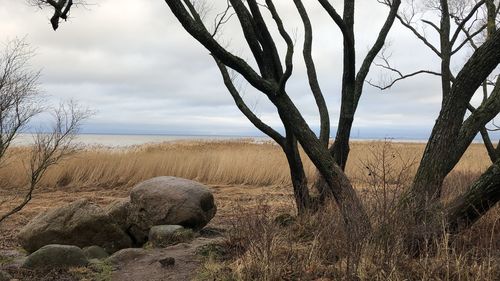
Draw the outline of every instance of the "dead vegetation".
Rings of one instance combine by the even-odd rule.
[[[340,280],[345,279],[349,254],[345,245],[349,240],[342,227],[342,218],[333,203],[321,212],[296,217],[286,160],[278,148],[271,143],[258,144],[243,141],[177,142],[140,146],[121,150],[100,148],[89,148],[49,170],[43,179],[32,203],[16,218],[2,232],[10,242],[5,242],[6,248],[15,247],[15,230],[41,210],[67,202],[77,197],[90,197],[100,203],[107,203],[117,197],[125,197],[129,188],[137,182],[156,176],[171,175],[194,179],[212,186],[219,210],[210,226],[227,229],[222,243],[206,247],[200,251],[205,260],[197,275],[198,280]],[[353,142],[351,159],[346,170],[359,192],[374,228],[363,251],[359,274],[360,280],[498,280],[500,273],[500,208],[495,207],[470,229],[456,236],[443,235],[440,239],[429,241],[427,253],[417,258],[406,255],[403,245],[404,233],[409,229],[404,214],[398,211],[399,196],[411,180],[425,144],[381,142]],[[445,201],[459,194],[487,168],[489,160],[483,145],[471,146],[460,163],[445,181]],[[15,174],[21,169],[16,159],[24,157],[25,148],[17,148],[2,172],[2,194],[12,194],[21,184]],[[310,163],[306,163],[309,178],[315,175]]]
[[[442,235],[432,240],[427,241],[427,247],[424,253],[418,257],[408,255],[404,246],[405,232],[410,231],[422,231],[408,225],[407,216],[399,211],[398,205],[401,194],[412,180],[416,158],[409,158],[407,147],[387,142],[379,142],[363,148],[360,171],[361,177],[357,179],[358,184],[362,184],[361,198],[369,213],[374,229],[369,238],[363,251],[358,276],[360,280],[499,280],[500,272],[500,208],[494,208],[470,229],[458,235],[450,236],[446,231],[442,222]],[[296,217],[289,213],[293,206],[276,205],[271,201],[261,201],[259,205],[248,208],[237,208],[223,244],[212,246],[212,254],[205,253],[206,261],[199,273],[199,280],[345,280],[347,275],[347,260],[352,253],[348,252],[349,235],[345,233],[342,227],[342,218],[336,206],[332,204],[320,212]],[[480,171],[472,171],[463,169],[450,174],[446,182],[446,201],[458,195],[480,175]]]
[[[238,141],[181,141],[132,147],[125,149],[114,149],[90,147],[49,170],[40,182],[41,188],[54,188],[71,186],[81,188],[98,186],[111,188],[132,185],[155,176],[176,176],[196,180],[205,184],[248,185],[259,186],[290,185],[290,175],[286,160],[279,147],[270,142],[264,143],[253,143],[246,140]],[[377,149],[379,142],[352,142],[352,159],[347,166],[346,173],[358,188],[364,187],[366,168],[362,162],[374,157],[371,152]],[[0,171],[0,189],[16,188],[23,185],[21,174],[23,170],[22,158],[27,156],[26,148],[16,148],[12,153],[7,166]],[[455,172],[468,174],[482,172],[488,167],[489,160],[483,145],[473,144],[456,167]],[[425,145],[418,143],[393,143],[392,146],[400,151],[400,158],[419,160]],[[312,179],[315,174],[314,166],[307,160],[305,166],[307,176]]]

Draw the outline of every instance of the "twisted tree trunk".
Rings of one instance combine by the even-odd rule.
[[[497,204],[500,199],[500,161],[498,160],[490,166],[485,173],[483,173],[479,179],[473,183],[469,189],[462,195],[454,199],[446,208],[446,214],[448,230],[452,233],[457,233],[473,224],[483,215],[494,206]]]

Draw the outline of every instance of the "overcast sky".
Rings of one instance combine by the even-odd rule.
[[[258,135],[259,133],[241,114],[226,91],[217,68],[206,50],[186,33],[170,12],[164,1],[110,0],[95,0],[96,5],[72,10],[70,19],[55,32],[50,28],[49,19],[52,14],[50,9],[42,10],[27,5],[25,1],[0,0],[0,41],[5,42],[16,37],[25,37],[36,50],[33,66],[42,70],[41,82],[45,93],[50,96],[49,102],[56,103],[62,99],[73,99],[97,112],[85,125],[84,133],[121,133],[221,135]],[[438,77],[420,76],[403,82],[384,92],[366,85],[357,113],[353,133],[353,137],[376,138],[390,137],[401,138],[418,138],[428,136],[438,112],[441,100]],[[304,1],[313,20],[314,36],[314,57],[317,64],[321,86],[326,97],[332,121],[332,136],[335,131],[340,104],[341,63],[342,41],[338,30],[315,1]],[[297,38],[294,74],[287,86],[288,91],[312,127],[317,128],[319,122],[313,98],[309,90],[302,61],[301,50],[303,32],[295,10],[289,1],[276,1],[287,28]],[[439,70],[439,60],[408,32],[396,23],[389,36],[391,63],[406,72],[422,69]],[[388,11],[375,0],[366,0],[356,8],[356,35],[358,55],[358,64],[372,43]],[[280,123],[273,107],[265,97],[240,80],[239,84],[248,103],[262,119],[279,129]],[[230,50],[246,59],[251,58],[241,39],[238,23],[234,18],[224,28],[220,39]],[[373,67],[369,77],[374,82],[383,81],[387,75]],[[456,71],[464,60],[464,56],[455,59],[454,66]],[[214,4],[207,19],[221,8]],[[432,31],[426,30],[433,41]]]

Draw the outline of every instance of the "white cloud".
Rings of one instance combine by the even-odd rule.
[[[52,100],[74,98],[96,111],[96,116],[88,123],[87,131],[177,133],[199,133],[246,134],[258,132],[238,111],[222,83],[220,75],[207,51],[184,31],[163,1],[102,0],[87,9],[74,9],[68,22],[61,25],[57,32],[52,31],[49,24],[50,10],[38,10],[22,1],[0,0],[0,24],[2,28],[2,41],[27,35],[27,39],[37,48],[36,66],[43,69],[42,82],[46,92],[52,96]],[[404,81],[383,93],[367,85],[359,107],[355,125],[359,127],[370,127],[379,131],[393,132],[406,127],[414,127],[423,132],[432,126],[440,105],[439,78],[422,76]],[[305,1],[314,25],[314,52],[320,81],[329,106],[332,126],[336,126],[340,100],[342,39],[339,30],[315,1]],[[436,69],[440,64],[430,51],[417,41],[403,28],[396,24],[390,35],[393,64],[408,72],[421,68]],[[358,65],[375,38],[388,9],[374,1],[357,7],[356,36],[358,51]],[[295,58],[295,71],[287,89],[299,108],[314,129],[318,127],[318,113],[307,82],[299,48]],[[280,122],[272,104],[250,87],[243,84],[246,100],[265,121],[278,128]],[[241,43],[238,22],[234,19],[226,25],[221,41],[227,43],[232,51],[245,58],[250,57],[247,47]],[[302,43],[302,25],[293,6],[280,0],[278,8],[285,20],[287,29],[296,36],[298,48]],[[373,81],[378,81],[380,71],[374,67],[370,76]],[[277,45],[283,54],[285,48],[282,42]],[[214,12],[220,6],[221,1],[213,5]]]

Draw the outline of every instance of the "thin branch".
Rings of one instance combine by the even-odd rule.
[[[309,85],[317,105],[320,117],[320,140],[327,146],[328,146],[330,131],[330,123],[328,110],[317,76],[315,64],[312,55],[312,47],[313,35],[312,26],[306,10],[301,0],[293,0],[301,18],[304,26],[304,34],[303,57],[305,62],[308,78]]]
[[[31,200],[35,189],[42,178],[50,167],[56,164],[69,155],[75,153],[77,148],[73,142],[75,135],[78,133],[81,123],[90,116],[91,112],[79,109],[75,103],[71,102],[69,104],[63,105],[54,113],[55,121],[52,132],[48,134],[44,133],[38,133],[35,138],[35,143],[32,148],[31,156],[29,162],[29,176],[28,190],[22,201],[13,208],[0,216],[0,224],[9,217],[22,210]]]
[[[421,21],[424,23],[428,24],[429,25],[437,31],[439,35],[441,33],[441,29],[436,25],[432,22],[431,21],[422,19]]]
[[[485,3],[485,0],[480,0],[470,11],[468,15],[459,23],[450,41],[450,45],[453,46],[462,30],[462,29],[467,22],[467,21],[471,19],[479,8]]]
[[[215,37],[220,27],[227,23],[232,17],[235,14],[233,13],[228,14],[231,8],[229,1],[227,1],[227,5],[226,9],[222,12],[216,15],[214,19],[214,29],[212,33],[212,37]]]
[[[486,23],[485,25],[482,25],[479,29],[474,32],[470,34],[469,34],[467,30],[463,29],[463,31],[466,35],[466,37],[451,53],[451,55],[453,55],[459,51],[465,45],[469,42],[473,41],[473,38],[484,31],[487,27]]]
[[[414,28],[409,21],[404,20],[400,15],[397,15],[397,17],[401,23],[401,24],[414,33],[416,37],[432,50],[438,57],[441,57],[442,56],[440,52],[438,51],[436,47],[432,45],[429,41]]]
[[[225,65],[221,61],[214,57],[214,59],[222,75],[224,83],[226,87],[230,93],[237,106],[240,110],[247,118],[251,123],[264,133],[270,137],[274,140],[279,144],[283,146],[286,139],[276,131],[266,124],[256,116],[246,104],[242,98],[238,91],[234,85],[233,80],[229,74]]]
[[[469,141],[473,139],[482,128],[500,112],[500,77],[497,81],[497,84],[493,90],[489,98],[477,108],[475,109],[470,106],[468,108],[473,110],[472,114],[464,121],[460,130],[458,138],[459,142],[459,145],[463,146],[468,145]]]
[[[285,71],[279,81],[278,93],[284,92],[285,85],[288,80],[291,76],[293,68],[293,60],[294,46],[293,41],[290,36],[286,31],[284,27],[283,23],[275,7],[271,0],[266,0],[267,5],[276,24],[279,32],[282,37],[286,43],[287,49],[285,60],[285,64],[286,66]]]
[[[389,32],[393,25],[399,9],[401,2],[400,0],[394,0],[390,6],[390,10],[385,22],[381,29],[377,38],[374,44],[371,48],[363,61],[361,66],[356,76],[355,102],[356,106],[358,102],[362,93],[363,86],[371,66],[377,56],[383,48]]]
[[[383,64],[377,63],[373,63],[375,66],[380,67],[389,71],[397,74],[398,78],[395,79],[385,85],[379,85],[371,82],[370,80],[366,80],[366,83],[373,87],[377,88],[381,90],[386,90],[390,88],[396,83],[399,81],[418,75],[423,74],[429,74],[437,76],[441,76],[441,74],[437,72],[428,70],[419,70],[411,73],[405,74],[390,65],[388,57],[382,51],[382,54],[378,56],[383,62]]]

